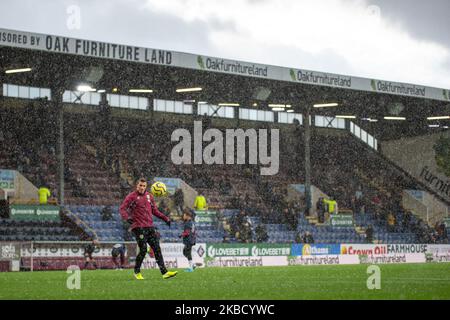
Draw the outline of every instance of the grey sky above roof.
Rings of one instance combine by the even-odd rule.
[[[124,44],[194,53],[261,63],[373,78],[450,88],[450,20],[446,16],[450,10],[450,0],[327,0],[323,1],[305,0],[144,0],[87,0],[71,1],[39,0],[0,1],[0,28],[6,28]]]

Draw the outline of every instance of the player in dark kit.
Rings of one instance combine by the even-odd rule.
[[[120,206],[120,213],[123,219],[131,224],[131,229],[136,238],[137,243],[139,247],[139,253],[136,257],[136,262],[134,272],[135,278],[139,280],[144,279],[140,271],[141,266],[147,252],[147,244],[149,244],[153,251],[164,280],[176,276],[177,271],[169,271],[166,269],[159,242],[159,236],[155,229],[152,216],[154,215],[163,220],[170,226],[171,222],[169,218],[159,211],[156,205],[152,194],[146,191],[147,187],[147,181],[141,178],[137,183],[136,190],[128,195]]]
[[[116,269],[122,269],[125,263],[126,246],[123,244],[115,244],[112,249],[111,255],[112,253],[112,259]],[[118,258],[120,257],[120,259],[118,262]]]
[[[92,255],[94,252],[95,251],[97,242],[95,240],[91,242],[93,243],[86,244],[84,247],[84,254],[85,260],[84,269],[86,269],[89,263],[92,263],[95,269],[97,269],[97,265]]]
[[[192,218],[192,214],[189,210],[185,210],[183,213],[184,227],[184,231],[180,236],[183,240],[184,247],[183,251],[183,255],[188,259],[189,264],[189,268],[184,271],[188,272],[193,272],[195,268],[195,265],[192,260],[192,248],[196,243],[196,235],[195,224]]]

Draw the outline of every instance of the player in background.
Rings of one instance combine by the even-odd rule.
[[[87,268],[90,262],[93,266],[96,270],[97,269],[97,265],[96,262],[92,256],[98,244],[98,242],[97,240],[93,240],[92,242],[85,245],[84,248],[84,254],[85,260],[84,269],[88,269]]]
[[[195,265],[192,260],[192,248],[196,243],[196,235],[195,224],[193,220],[193,214],[188,210],[184,210],[183,215],[184,226],[183,233],[179,236],[182,238],[184,246],[183,255],[187,258],[189,263],[189,267],[184,271],[189,272],[193,272],[195,268]]]
[[[112,254],[112,259],[116,270],[122,270],[125,263],[126,248],[125,244],[122,244],[118,243],[113,246],[111,254]]]
[[[177,271],[169,271],[166,269],[159,242],[159,237],[157,232],[153,223],[153,215],[165,221],[170,228],[171,220],[157,209],[153,195],[147,192],[147,181],[141,177],[136,184],[136,190],[128,195],[120,206],[120,213],[123,219],[131,224],[131,229],[136,238],[137,243],[139,247],[139,253],[136,257],[136,262],[134,270],[134,274],[136,279],[140,280],[144,279],[141,273],[141,266],[147,252],[147,244],[149,244],[153,251],[164,280],[176,276]]]

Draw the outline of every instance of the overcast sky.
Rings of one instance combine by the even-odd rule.
[[[56,0],[1,0],[0,5],[0,28],[12,29],[154,48],[172,50],[275,65],[426,85],[450,89],[450,1],[446,0],[225,0],[80,0],[76,1]]]

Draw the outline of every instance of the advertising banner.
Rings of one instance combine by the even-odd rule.
[[[292,247],[292,251],[291,255],[293,256],[297,256],[320,255],[339,255],[341,252],[341,246],[338,244],[293,244]]]
[[[183,252],[184,246],[184,244],[180,243],[161,243],[160,245],[162,253],[164,257],[171,257],[184,258]],[[195,258],[202,259],[206,256],[206,244],[204,243],[199,243],[194,246],[193,246],[191,251],[193,259],[197,259]]]
[[[175,268],[185,268],[189,267],[188,260],[183,254],[184,245],[181,243],[162,243],[160,244],[162,255],[163,255],[166,267],[170,269]],[[191,250],[193,262],[198,266],[204,266],[204,259],[206,256],[206,243],[200,243],[193,246]],[[159,268],[152,252],[151,254],[146,256],[143,262],[142,269],[157,269]]]
[[[415,254],[394,254],[372,255],[360,255],[359,258],[361,264],[390,264],[413,263],[426,263],[426,257],[424,253],[417,253]]]
[[[33,243],[33,257],[37,258],[52,257],[56,258],[59,257],[84,257],[84,244],[80,244],[66,243],[61,242],[59,243]],[[96,248],[93,254],[94,257],[111,257],[111,253],[113,244],[102,244],[101,247],[96,247]],[[24,257],[31,257],[31,245],[21,249],[21,255]]]
[[[14,243],[0,243],[0,260],[15,260],[20,259],[20,246]]]
[[[48,52],[133,62],[185,68],[204,71],[214,72],[297,83],[346,89],[422,98],[426,98],[444,101],[450,101],[450,91],[446,88],[436,88],[417,85],[350,76],[292,68],[281,67],[193,54],[110,43],[91,40],[87,40],[44,34],[33,33],[6,29],[0,29],[0,46],[23,48]]]
[[[387,245],[383,244],[341,244],[341,254],[346,255],[374,255],[387,254]]]
[[[319,256],[304,256],[288,257],[288,265],[303,265],[307,266],[314,265],[351,265],[360,263],[359,257],[355,255],[321,255]]]
[[[205,266],[208,267],[259,267],[263,266],[263,257],[255,257],[223,256],[225,257],[207,258],[205,260]]]
[[[59,216],[60,209],[58,206],[44,205],[10,205],[10,218],[14,220],[27,221],[60,221],[60,214]]]
[[[354,223],[353,221],[353,217],[352,215],[342,214],[338,214],[336,215],[331,215],[330,220],[330,225],[334,227],[352,227]]]
[[[226,257],[249,256],[286,256],[291,255],[291,244],[207,244],[207,256],[212,258],[217,257]]]
[[[427,251],[428,245],[426,244],[397,244],[393,245],[388,243],[387,248],[387,253],[390,254],[409,254],[422,253],[426,253]]]
[[[217,212],[215,211],[195,211],[195,222],[198,223],[210,223],[212,224],[216,222],[217,218]]]

